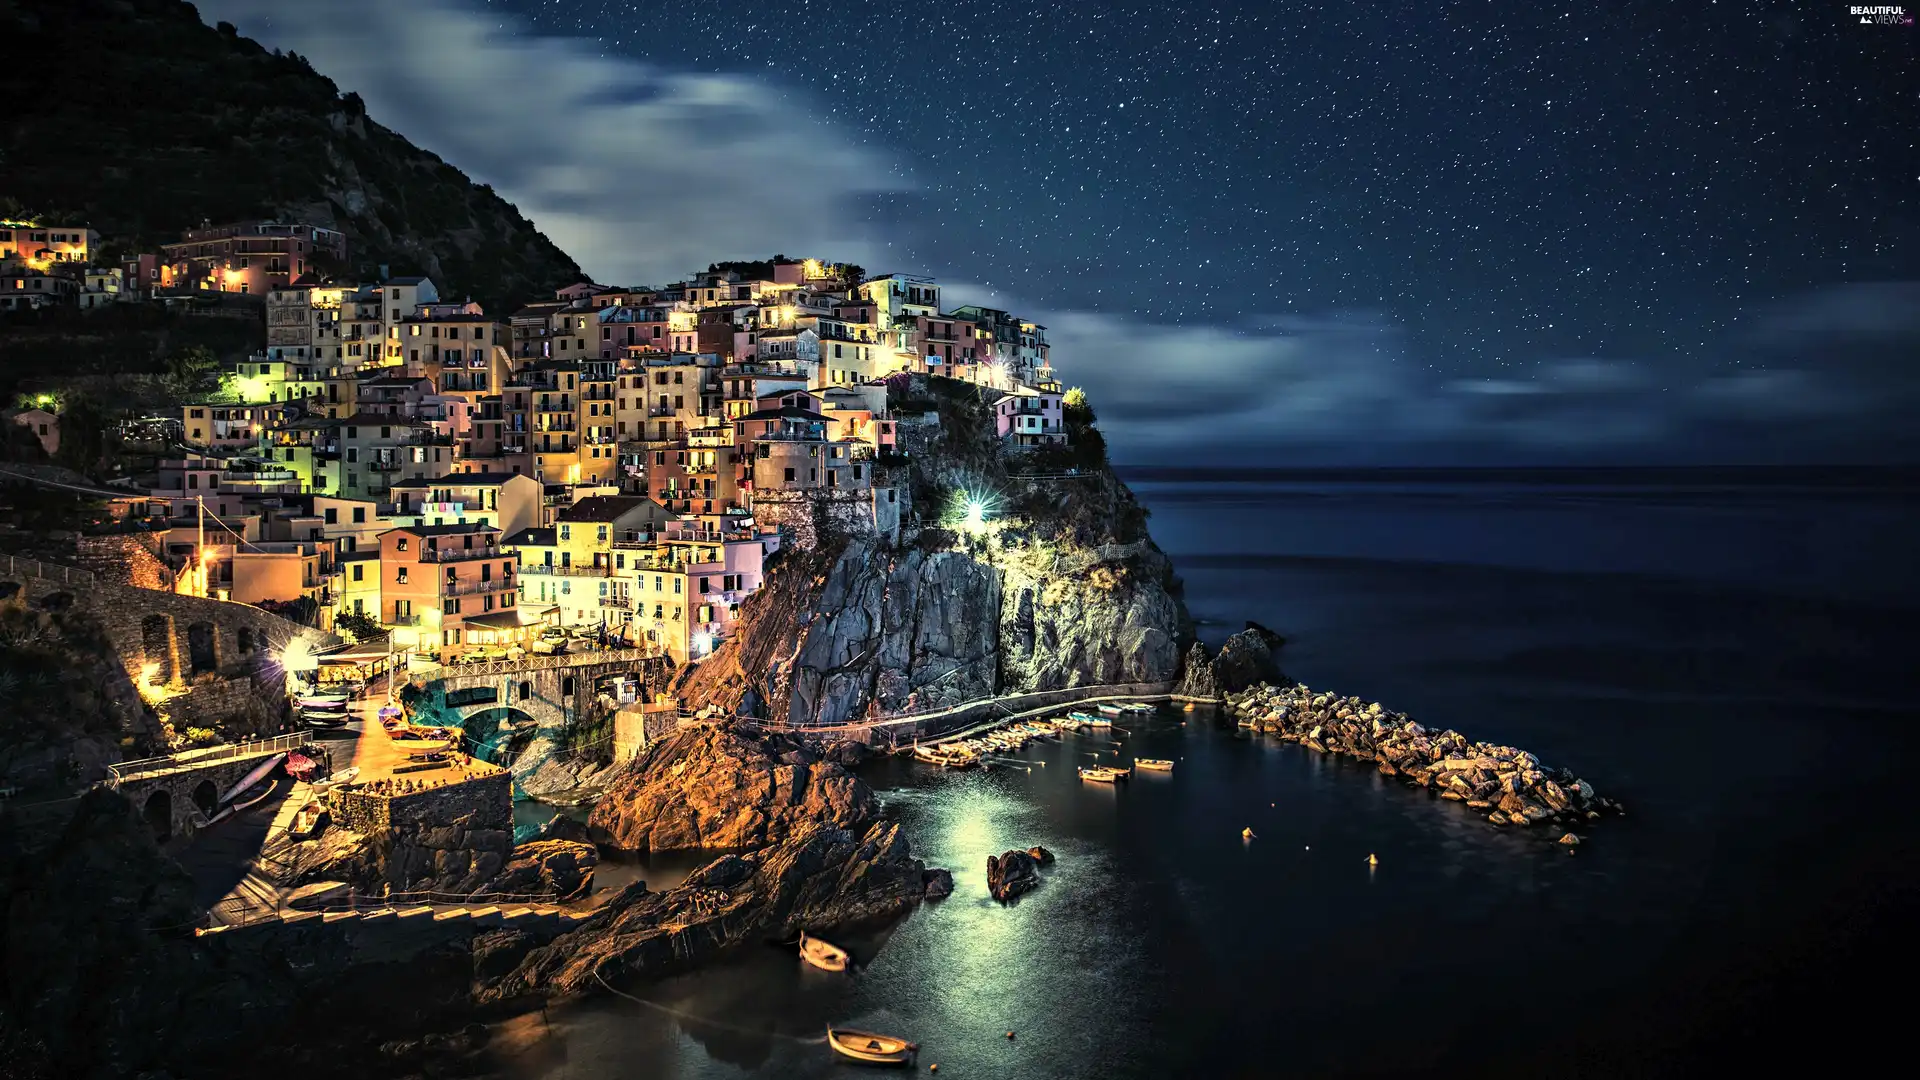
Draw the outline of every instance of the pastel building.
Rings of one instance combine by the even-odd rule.
[[[498,545],[499,531],[483,524],[397,527],[379,534],[381,575],[381,622],[387,626],[412,628],[419,637],[421,651],[434,654],[443,663],[464,649],[467,621],[513,610],[517,602],[516,559]]]
[[[995,401],[992,405],[998,436],[1018,446],[1062,445],[1067,441],[1063,408],[1063,395],[1056,391],[1042,391],[1019,385],[1011,392]]]

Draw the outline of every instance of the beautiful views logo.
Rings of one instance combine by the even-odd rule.
[[[1916,19],[1901,6],[1849,6],[1849,14],[1862,25],[1896,25],[1913,26]]]

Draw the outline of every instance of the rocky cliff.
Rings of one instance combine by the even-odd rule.
[[[448,296],[471,295],[495,311],[579,279],[579,267],[508,203],[446,162],[369,119],[357,94],[345,93],[296,55],[269,51],[225,25],[212,29],[182,0],[11,0],[0,4],[0,32],[15,45],[13,61],[0,67],[6,101],[33,105],[10,110],[0,129],[0,159],[5,161],[4,195],[20,204],[6,211],[33,213],[60,224],[89,223],[109,241],[151,247],[207,220],[216,222],[271,216],[337,228],[347,234],[355,268],[386,264],[396,273],[427,273]]]
[[[936,378],[895,379],[888,402],[899,413],[904,463],[882,473],[882,480],[909,494],[915,520],[901,546],[858,537],[791,554],[770,574],[767,587],[747,601],[734,637],[681,681],[681,694],[690,708],[709,705],[807,724],[833,724],[880,711],[935,708],[992,695],[1112,683],[1172,681],[1193,631],[1170,563],[1145,532],[1146,512],[1108,469],[1090,411],[1069,412],[1070,447],[1015,456],[995,438],[989,402],[974,386]],[[969,527],[955,521],[949,508],[959,499],[986,503],[985,520]]]
[[[588,818],[592,836],[608,846],[636,852],[682,850],[742,851],[780,842],[803,827],[817,824],[846,829],[860,829],[879,816],[879,803],[871,789],[840,764],[799,745],[752,738],[719,728],[694,728],[674,734],[648,748],[614,782]]]

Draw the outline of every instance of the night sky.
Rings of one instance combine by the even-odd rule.
[[[1092,393],[1122,462],[1242,458],[1252,449],[1268,462],[1875,460],[1920,454],[1905,415],[1920,399],[1920,26],[1861,26],[1842,3],[1246,3],[628,4],[588,0],[443,0],[406,6],[371,0],[206,0],[199,8],[272,46],[294,49],[367,101],[372,116],[502,191],[604,283],[660,284],[722,258],[803,254],[940,277],[955,303],[978,299],[1035,316],[1053,328],[1058,367]]]

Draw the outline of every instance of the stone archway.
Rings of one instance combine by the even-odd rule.
[[[218,807],[219,791],[212,779],[203,780],[192,789],[191,797],[194,804],[204,817],[211,818]]]
[[[204,622],[196,622],[189,625],[187,635],[188,671],[190,675],[196,676],[202,673],[216,671],[218,667],[218,653],[217,632],[211,624]]]
[[[162,787],[154,790],[148,797],[142,807],[141,816],[148,826],[157,842],[163,843],[172,837],[172,796],[166,788]]]
[[[501,706],[477,710],[463,718],[462,724],[476,756],[483,760],[497,762],[514,760],[533,740],[540,728],[536,719],[520,709]]]
[[[141,622],[141,637],[145,663],[151,669],[147,674],[148,685],[162,686],[170,682],[177,676],[174,642],[174,625],[171,616],[157,613],[146,616]]]

